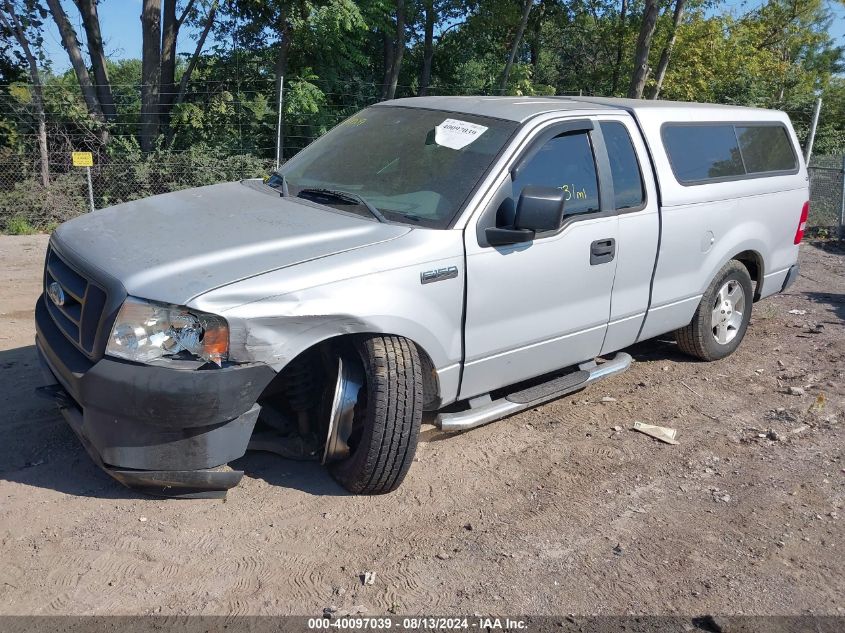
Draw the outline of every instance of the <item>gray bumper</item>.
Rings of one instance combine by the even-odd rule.
[[[84,356],[58,331],[40,298],[36,310],[36,347],[50,385],[40,391],[56,400],[62,413],[96,463],[117,480],[132,488],[153,494],[183,497],[220,497],[240,481],[243,472],[212,470],[244,455],[260,409],[255,400],[276,374],[266,365],[245,365],[203,370],[181,370],[142,365],[105,358],[93,363]]]

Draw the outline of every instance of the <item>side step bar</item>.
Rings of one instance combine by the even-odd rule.
[[[593,361],[580,365],[578,371],[555,378],[547,382],[510,394],[503,398],[493,401],[488,394],[470,400],[470,408],[464,411],[449,413],[440,413],[436,418],[435,424],[444,432],[457,432],[471,429],[536,406],[581,389],[604,378],[623,372],[628,369],[632,361],[631,355],[620,351],[614,358],[599,365]]]

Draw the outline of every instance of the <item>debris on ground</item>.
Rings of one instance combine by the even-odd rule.
[[[363,605],[357,605],[339,609],[334,606],[327,607],[323,609],[323,616],[329,618],[341,618],[358,615],[362,615],[367,613],[367,608]]]
[[[601,398],[601,402],[604,403],[609,403],[616,402],[616,398],[614,398],[609,396],[605,396]]]
[[[784,435],[773,429],[769,429],[766,434],[766,438],[775,441],[782,441],[786,438]]]
[[[806,392],[804,388],[800,387],[790,386],[788,390],[789,395],[800,396],[802,396],[806,394]]]
[[[636,430],[668,444],[677,445],[678,443],[675,438],[677,434],[677,430],[669,427],[665,427],[634,421],[633,430]]]
[[[711,490],[713,500],[717,503],[729,503],[731,500],[731,496],[726,491],[715,488]]]
[[[361,576],[362,584],[366,586],[370,586],[374,584],[376,576],[374,572],[369,571],[365,571]]]
[[[798,309],[793,309],[788,311],[789,314],[798,315],[804,315],[808,312],[806,310]]]
[[[824,393],[819,393],[815,402],[809,407],[808,412],[820,412],[824,410],[826,399]]]

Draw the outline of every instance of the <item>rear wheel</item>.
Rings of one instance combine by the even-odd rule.
[[[707,361],[718,360],[731,354],[740,344],[745,334],[750,319],[753,299],[753,293],[750,276],[744,265],[733,259],[721,269],[705,292],[690,324],[676,331],[676,338],[679,348],[686,353]]]
[[[333,477],[349,491],[359,494],[379,494],[393,491],[400,485],[411,465],[416,449],[423,408],[422,369],[416,346],[405,338],[393,336],[375,336],[357,339],[354,348],[362,369],[363,384],[359,392],[349,436],[345,441],[349,451],[348,458],[329,464],[329,470]]]

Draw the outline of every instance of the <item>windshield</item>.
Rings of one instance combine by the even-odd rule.
[[[456,215],[475,186],[516,129],[518,123],[478,116],[413,108],[373,106],[346,120],[300,152],[281,169],[291,196],[302,195],[312,199],[314,189],[351,193],[375,207],[387,220],[445,229]],[[319,202],[335,207],[348,208],[350,203],[339,198],[326,197]]]

